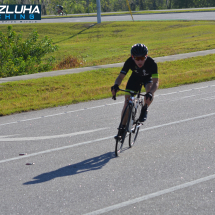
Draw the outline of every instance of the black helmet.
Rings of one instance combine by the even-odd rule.
[[[132,46],[131,51],[131,55],[134,56],[146,56],[148,52],[148,51],[147,47],[143,44],[136,44]]]

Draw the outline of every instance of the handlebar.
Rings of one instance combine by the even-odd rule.
[[[119,89],[119,91],[123,91],[131,94],[131,96],[135,96],[137,93],[139,96],[142,95],[140,96],[144,96],[147,94],[141,94],[140,92],[136,93],[137,92],[131,91],[130,91]],[[116,95],[111,98],[115,100],[116,100]]]

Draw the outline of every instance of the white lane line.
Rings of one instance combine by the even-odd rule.
[[[194,88],[194,90],[205,89],[203,88],[208,88],[210,86],[203,86],[205,87]]]
[[[178,93],[179,92],[170,92],[172,93],[160,94],[159,95],[159,96],[163,96],[170,95]]]
[[[124,103],[124,101],[120,102],[117,102],[109,104],[102,105],[98,106],[91,107],[89,108],[85,108],[72,111],[68,111],[60,113],[49,115],[33,118],[22,120],[17,121],[13,122],[6,123],[2,124],[0,124],[0,126],[3,126],[17,123],[40,119],[44,118],[57,116],[66,114],[71,113],[82,111],[89,110],[97,108],[105,107],[106,106],[110,106],[118,104]],[[189,89],[187,90],[179,91],[163,94],[155,95],[155,97],[162,96],[170,95],[172,94],[181,93],[189,91],[202,89],[210,87],[215,87],[215,85],[211,85],[207,86],[198,88]]]
[[[215,91],[211,91],[210,93],[199,93],[201,94],[187,96],[181,97],[174,99],[165,99],[165,101],[177,101],[192,97],[201,97],[201,99],[196,99],[192,101],[196,102],[194,101],[205,100],[211,100],[211,99],[207,99],[211,97],[210,97],[204,98],[204,95],[214,94]],[[155,101],[158,102],[162,102],[160,101]],[[212,99],[213,99],[213,96],[212,98]],[[163,100],[162,101],[163,103]]]
[[[204,100],[211,100],[215,99],[215,97],[207,97],[209,98],[204,98]]]
[[[108,129],[108,126],[107,128],[103,128],[92,130],[82,131],[73,133],[57,135],[49,136],[30,137],[23,137],[13,138],[9,138],[1,137],[0,135],[0,142],[9,142],[16,141],[14,142],[21,141],[28,141],[41,140],[52,139],[68,137],[84,134],[90,133],[102,130]]]
[[[210,97],[212,98],[203,99],[206,100],[214,100],[215,98],[215,97]]]
[[[19,134],[16,134],[12,135],[0,136],[0,138],[4,138],[14,136],[18,135]]]
[[[197,95],[189,95],[191,96],[186,96],[178,98],[165,100],[166,101],[177,101],[182,100],[188,98],[195,97]],[[198,96],[199,96],[199,95],[198,94]],[[163,100],[162,101],[163,103]]]
[[[199,184],[200,183],[205,182],[210,180],[215,179],[215,174],[208,176],[195,180],[179,185],[172,187],[156,192],[133,199],[117,204],[111,206],[98,210],[85,214],[83,215],[97,215],[108,212],[114,210],[124,207],[147,200],[153,198],[166,194],[171,193],[178,190],[182,189]]]
[[[97,142],[102,141],[113,138],[113,136],[109,136],[109,137],[102,138],[90,141],[88,141],[76,144],[65,146],[57,148],[52,149],[39,152],[25,155],[26,156],[19,157],[9,158],[11,159],[0,160],[0,163],[4,163],[7,162],[21,159],[29,157],[36,156],[42,154],[53,152],[66,149],[79,146],[88,144]]]
[[[112,136],[107,137],[98,139],[97,139],[90,141],[79,143],[71,145],[61,147],[52,149],[39,152],[30,154],[20,157],[16,157],[3,160],[0,160],[0,163],[3,163],[15,160],[23,159],[23,158],[35,156],[42,154],[48,153],[61,150],[70,148],[79,146],[84,145],[101,141],[111,139],[114,137]],[[182,120],[168,123],[143,129],[140,129],[140,132],[150,130],[167,126],[177,124],[184,122],[190,121],[192,120],[199,119],[212,116],[215,115],[215,113],[211,113],[211,114],[204,115],[195,117]]]
[[[213,97],[208,97],[194,100],[194,101],[205,100],[211,100],[215,99],[215,96],[211,96]]]
[[[194,89],[189,89],[187,90],[178,91],[181,93],[191,91]]]
[[[77,110],[64,112],[51,115],[41,116],[42,117],[33,118],[22,120],[17,121],[13,122],[12,122],[1,124],[0,125],[1,126],[13,124],[21,122],[24,122],[34,120],[45,118],[50,117],[57,116],[65,114],[77,112],[87,110],[96,109],[94,108],[99,108],[107,106],[110,106],[123,103],[124,101],[122,102],[117,102],[109,104],[108,104],[97,106],[92,107],[88,108],[79,109]]]
[[[173,122],[167,123],[161,125],[150,127],[151,128],[140,129],[140,131],[145,131],[153,129],[162,127],[172,125],[181,123],[194,120],[203,118],[208,117],[215,115],[215,113],[211,113],[211,114],[204,115],[191,118],[186,119]]]

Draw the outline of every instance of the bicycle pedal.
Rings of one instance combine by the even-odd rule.
[[[138,123],[137,128],[143,125],[143,123]]]
[[[119,140],[120,141],[122,137],[117,135],[115,136],[114,137],[115,140]]]

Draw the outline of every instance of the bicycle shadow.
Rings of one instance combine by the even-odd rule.
[[[104,167],[110,160],[111,159],[115,157],[113,154],[113,152],[109,152],[102,155],[92,158],[91,158],[75,164],[69,165],[53,171],[41,174],[33,178],[34,180],[27,182],[23,183],[23,185],[29,185],[33,184],[42,183],[46,182],[58,177],[71,176],[77,174],[83,173],[89,171],[98,170]]]
[[[89,25],[89,26],[77,33],[71,36],[66,39],[61,40],[54,43],[52,44],[56,44],[70,39],[76,36],[89,29],[95,26],[97,23],[96,23]]]

